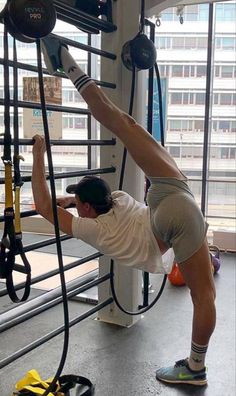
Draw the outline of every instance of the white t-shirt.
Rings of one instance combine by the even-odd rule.
[[[94,219],[77,217],[73,216],[72,227],[73,237],[80,239],[92,246],[102,253],[114,259],[116,264],[120,264],[153,273],[162,273],[169,272],[169,268],[167,268],[163,262],[160,250],[151,228],[150,217],[150,209],[144,204],[137,201],[125,192],[121,191],[112,191],[113,206],[108,213],[100,215]]]

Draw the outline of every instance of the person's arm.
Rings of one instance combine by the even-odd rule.
[[[66,196],[65,196],[57,198],[57,205],[65,209],[68,208],[75,207],[76,205],[76,201],[74,196],[68,196],[70,195]]]
[[[45,147],[45,142],[43,137],[39,135],[34,135],[33,156],[32,179],[32,188],[36,211],[43,217],[50,222],[54,224],[51,195],[50,195],[46,180],[45,173],[45,166],[44,157],[46,148]],[[72,223],[73,215],[61,207],[58,206],[57,212],[58,216],[60,230],[67,234],[72,235]]]

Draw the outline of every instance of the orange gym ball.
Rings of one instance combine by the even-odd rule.
[[[177,286],[184,286],[185,284],[183,277],[180,271],[177,263],[174,263],[172,269],[172,271],[168,274],[168,278],[172,285]]]

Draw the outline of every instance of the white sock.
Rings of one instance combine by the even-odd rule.
[[[67,49],[63,46],[62,45],[61,52],[61,61],[63,68],[65,72],[79,92],[80,93],[92,83],[94,83],[94,81],[86,74],[82,70],[75,61]]]
[[[197,344],[194,342],[192,342],[191,346],[191,350],[190,357],[188,363],[191,370],[197,371],[202,370],[205,366],[205,359],[208,346],[209,345],[201,345]]]

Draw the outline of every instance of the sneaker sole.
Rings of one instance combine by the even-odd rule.
[[[198,386],[203,386],[207,385],[207,380],[200,380],[196,381],[192,380],[185,381],[183,380],[169,380],[156,377],[156,379],[161,381],[164,382],[174,384],[186,384]]]
[[[55,69],[50,57],[48,55],[46,47],[45,47],[43,42],[41,42],[41,47],[43,54],[44,58],[44,62],[48,71],[52,76],[54,74],[58,71]]]

